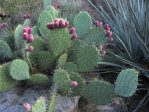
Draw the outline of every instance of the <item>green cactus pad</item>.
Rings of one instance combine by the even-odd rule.
[[[70,89],[69,82],[70,84],[71,78],[70,80],[69,75],[65,70],[61,69],[57,69],[54,74],[53,80],[55,84],[56,84],[58,88],[64,92],[68,92]]]
[[[80,74],[73,72],[71,73],[70,74],[70,79],[73,81],[77,81],[78,85],[77,87],[71,89],[72,91],[72,95],[75,96],[82,95],[82,93],[84,89],[85,85],[85,80],[84,82],[83,78],[81,78]]]
[[[24,61],[23,60],[15,59],[15,61],[14,59],[10,65],[10,74],[13,79],[20,80],[25,80],[30,78],[29,75],[29,68],[28,64]]]
[[[0,60],[4,58],[11,58],[12,56],[12,52],[10,48],[7,43],[1,40],[0,41],[0,57],[1,59]]]
[[[65,65],[67,58],[67,53],[65,53],[61,55],[57,61],[57,66],[62,67],[64,65]]]
[[[46,51],[42,51],[38,54],[37,61],[37,65],[40,71],[46,71],[50,70],[53,66],[55,61],[56,61],[56,57],[55,56],[51,54],[51,52]]]
[[[79,38],[82,39],[86,37],[84,36],[88,33],[92,26],[92,21],[91,17],[87,12],[83,11],[82,11],[76,15],[74,19],[74,24],[76,28],[76,32],[77,32]]]
[[[111,103],[113,97],[115,96],[114,91],[114,87],[109,83],[104,81],[98,80],[94,81],[93,81],[86,87],[85,88],[83,92],[83,96],[91,102],[96,104],[99,105],[105,105]]]
[[[31,20],[30,19],[26,19],[23,24],[24,27],[31,26]]]
[[[25,42],[22,38],[23,26],[22,25],[18,25],[15,30],[15,45],[18,49],[23,47],[24,46],[24,42]]]
[[[88,72],[93,70],[97,65],[99,58],[98,49],[97,51],[96,47],[88,45],[87,45],[85,46],[84,46],[78,49],[77,54],[77,61],[78,71],[83,72]]]
[[[54,7],[50,6],[50,8],[49,6],[47,10],[50,15],[52,15],[53,19],[57,18],[59,14],[59,13]]]
[[[94,45],[102,45],[106,43],[107,42],[105,33],[104,28],[100,27],[102,28],[96,27],[94,27],[91,29],[90,30],[87,34],[84,39],[85,42],[90,43]]]
[[[69,33],[67,29],[56,29],[51,31],[51,36],[48,37],[49,43],[49,49],[52,53],[53,54],[56,56],[58,56],[65,51],[66,51],[66,50],[70,45],[70,38],[71,38]]]
[[[41,34],[44,38],[48,38],[46,37],[50,35],[48,33],[50,32],[48,28],[47,27],[47,23],[48,23],[52,22],[54,18],[53,19],[52,15],[50,15],[48,11],[44,11],[40,16],[38,20],[38,24],[39,30]]]
[[[46,112],[46,102],[45,98],[41,97],[40,97],[35,103],[32,107],[32,112]]]
[[[134,95],[137,89],[138,81],[138,75],[139,73],[134,69],[125,69],[127,70],[122,70],[119,74],[115,84],[115,93],[121,96],[126,97],[130,97],[130,96]]]
[[[66,71],[70,73],[73,72],[77,72],[77,65],[71,62],[67,62],[66,64],[65,62],[65,66],[64,64],[63,69],[67,70]]]
[[[56,106],[57,98],[56,93],[53,93],[52,97],[51,95],[51,100],[49,105],[48,110],[47,112],[56,112]]]
[[[17,83],[15,79],[14,81],[9,75],[9,73],[8,66],[4,65],[0,66],[0,92],[4,91],[16,86]]]
[[[34,36],[35,37],[39,37],[40,34],[39,33],[38,25],[37,27],[36,25],[32,27],[32,33]]]
[[[43,74],[39,73],[35,74],[31,75],[31,76],[30,80],[31,84],[41,86],[46,86],[50,85],[49,82],[49,80],[47,76]]]

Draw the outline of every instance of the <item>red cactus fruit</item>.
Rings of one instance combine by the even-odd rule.
[[[29,112],[31,109],[31,105],[28,103],[23,103],[23,107],[25,112]]]
[[[69,26],[69,22],[67,21],[65,21],[65,27],[68,27]]]
[[[24,27],[26,28],[23,28],[23,33],[28,33],[28,27]]]
[[[34,38],[32,34],[31,33],[28,37],[27,42],[29,42],[30,43],[34,41]]]
[[[70,87],[74,88],[78,86],[78,85],[77,81],[71,81],[70,83]]]
[[[106,36],[110,38],[112,37],[112,32],[110,31],[106,31]]]
[[[104,28],[106,31],[110,31],[110,27],[109,24],[106,24],[104,27]]]
[[[56,22],[59,22],[59,19],[58,18],[54,20],[54,24]]]
[[[59,23],[59,27],[62,28],[66,27],[65,26],[65,21],[61,19],[60,19]]]
[[[29,36],[28,33],[23,33],[22,38],[25,40],[27,40]]]
[[[99,26],[100,28],[103,24],[103,22],[99,22]]]
[[[74,40],[78,38],[77,34],[72,34],[71,39],[72,40]]]
[[[71,34],[75,33],[76,30],[75,27],[72,27],[69,32],[69,34]]]
[[[33,46],[29,46],[27,49],[28,52],[32,52],[33,50]]]
[[[26,14],[27,19],[30,19],[31,15],[32,14]]]
[[[26,14],[22,16],[24,17],[22,18],[27,19],[27,15]]]
[[[59,22],[57,21],[58,22],[54,22],[54,28],[58,28],[59,26]]]
[[[95,21],[95,24],[98,28],[99,24],[99,21]]]
[[[32,28],[29,27],[28,30],[28,34],[31,34],[32,32]]]
[[[48,23],[47,26],[48,29],[52,30],[54,27],[54,23]]]

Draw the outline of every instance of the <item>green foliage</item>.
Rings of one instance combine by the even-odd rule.
[[[48,28],[47,27],[47,23],[49,23],[53,21],[58,15],[58,12],[52,7],[51,7],[47,10],[46,10],[43,12],[42,13],[39,18],[38,20],[38,24],[39,30],[41,34],[44,38],[48,38],[49,35],[50,37],[50,32]]]
[[[74,96],[82,95],[82,93],[85,87],[85,83],[84,79],[80,76],[80,74],[73,72],[70,73],[70,78],[72,81],[76,81],[78,84],[78,86],[74,88],[71,89],[73,97]]]
[[[92,81],[88,86],[87,84],[87,88],[86,86],[83,93],[83,96],[93,103],[97,104],[98,105],[104,105],[110,103],[111,103],[113,97],[115,96],[114,91],[114,87],[109,83],[104,81],[98,80],[94,81]]]
[[[57,66],[62,67],[64,65],[65,65],[67,58],[67,54],[65,53],[61,55],[57,61]]]
[[[45,98],[41,97],[40,97],[35,103],[32,107],[32,112],[46,112],[46,102]]]
[[[137,90],[138,82],[138,72],[134,69],[126,69],[120,72],[118,77],[115,83],[115,93],[121,96],[125,97],[129,97],[135,94],[136,90]]]
[[[39,70],[43,72],[43,71],[47,71],[49,70],[53,67],[55,60],[56,62],[56,57],[55,56],[50,53],[52,52],[46,51],[40,51],[42,52],[38,53],[37,62],[37,66]]]
[[[50,30],[51,34],[48,38],[49,44],[49,49],[52,53],[53,54],[56,56],[58,56],[62,53],[67,50],[67,48],[71,45],[69,43],[70,39],[70,35],[67,29],[55,29],[51,31]]]
[[[2,58],[2,59],[7,58],[11,58],[12,56],[12,52],[10,48],[7,43],[1,40],[0,41],[0,58]],[[0,60],[1,60],[1,59],[0,59]]]
[[[64,66],[63,65],[63,69],[70,73],[71,72],[77,72],[77,65],[71,62],[66,62]]]
[[[69,82],[70,84],[71,78],[70,80],[69,75],[65,70],[61,69],[57,69],[57,71],[56,69],[53,77],[53,80],[57,87],[64,92],[68,92],[70,89]]]
[[[31,26],[31,20],[30,19],[26,19],[23,24],[24,27]]]
[[[49,105],[48,110],[47,112],[56,112],[56,104],[57,98],[56,93],[53,93],[51,97],[51,100]]]
[[[0,92],[4,91],[16,86],[17,83],[15,79],[14,81],[9,75],[8,65],[4,65],[0,66]]]
[[[35,85],[36,86],[49,86],[50,84],[49,85],[49,80],[47,76],[43,74],[39,73],[38,73],[31,75],[30,80],[29,80],[31,84]]]
[[[23,26],[22,25],[18,25],[15,30],[15,46],[19,49],[23,47],[24,45],[24,40],[22,38]]]
[[[86,45],[87,46],[82,46],[82,47],[78,49],[77,54],[77,61],[78,71],[83,72],[88,72],[93,70],[97,65],[99,57],[98,51],[94,46]]]
[[[25,80],[30,78],[29,75],[29,68],[28,64],[24,61],[19,59],[15,59],[15,61],[14,59],[10,65],[10,74],[13,79],[20,80]]]
[[[85,38],[85,34],[88,33],[92,26],[92,21],[91,17],[87,12],[83,11],[80,12],[80,13],[75,16],[74,20],[74,24],[76,28],[76,32],[77,32],[79,38],[81,39]]]

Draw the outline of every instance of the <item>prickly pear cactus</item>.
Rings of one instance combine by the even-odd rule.
[[[78,86],[74,88],[71,88],[72,94],[71,95],[75,96],[82,95],[82,93],[85,87],[85,80],[84,82],[83,78],[81,78],[80,74],[73,72],[71,72],[70,75],[70,79],[77,82],[78,84]]]
[[[46,51],[42,51],[38,54],[37,61],[37,66],[40,71],[46,71],[50,70],[53,66],[55,61],[56,61],[56,57],[55,56],[51,54],[51,52]]]
[[[47,112],[56,112],[56,104],[57,98],[56,93],[53,93],[52,97],[51,95],[51,100],[49,105],[48,110]]]
[[[71,62],[66,62],[64,66],[63,65],[63,69],[67,71],[69,73],[73,72],[77,72],[78,70],[77,69],[77,65]]]
[[[34,36],[35,37],[39,37],[40,33],[39,35],[39,30],[37,25],[36,25],[32,27],[32,33]]]
[[[91,17],[87,12],[83,11],[82,11],[76,15],[74,19],[74,26],[76,27],[76,31],[78,35],[79,38],[82,39],[86,37],[84,36],[88,33],[92,26],[92,21]]]
[[[39,86],[46,86],[50,85],[48,77],[45,75],[40,73],[36,73],[36,74],[31,75],[30,80],[29,80],[31,84]]]
[[[115,95],[114,92],[114,87],[109,83],[104,81],[98,80],[94,80],[96,81],[92,81],[87,87],[86,86],[83,92],[83,96],[91,102],[96,104],[99,105],[103,105],[111,103],[112,99]]]
[[[0,92],[4,91],[16,86],[17,83],[15,79],[14,81],[9,75],[8,65],[7,67],[7,65],[4,65],[0,66]]]
[[[44,0],[44,9],[47,10],[50,5],[51,7],[51,0]]]
[[[82,46],[82,47],[78,49],[77,54],[77,61],[78,71],[83,72],[88,72],[93,70],[97,65],[99,58],[98,49],[97,51],[96,47],[88,45],[84,45],[86,46]]]
[[[19,59],[15,59],[15,61],[14,59],[10,65],[10,75],[13,79],[18,80],[25,80],[30,78],[29,75],[29,68],[28,64],[24,61]]]
[[[70,89],[69,82],[70,84],[71,78],[70,80],[69,75],[65,70],[61,69],[57,69],[54,74],[53,80],[57,87],[64,92],[68,92]]]
[[[46,102],[45,98],[41,97],[35,102],[35,103],[32,107],[32,111],[30,112],[46,112]]]
[[[29,26],[31,26],[31,20],[30,19],[26,19],[23,24],[24,27]]]
[[[138,73],[139,75],[138,71],[137,71],[134,69],[127,69],[122,71],[119,73],[119,74],[115,84],[115,93],[118,95],[125,97],[129,97],[135,94],[136,90],[137,90],[138,80]]]
[[[62,53],[67,50],[67,49],[70,45],[70,38],[71,38],[69,33],[67,29],[54,29],[56,30],[51,30],[51,36],[48,37],[49,47],[49,49],[52,53],[53,54],[56,56],[58,56]]]
[[[6,58],[11,58],[12,56],[12,52],[10,48],[7,43],[1,40],[0,41],[0,57],[1,59],[0,60]]]
[[[67,58],[67,53],[65,53],[61,55],[57,61],[57,66],[61,67],[65,65]]]
[[[50,32],[47,28],[47,23],[49,23],[53,21],[58,15],[58,12],[52,7],[48,8],[50,9],[44,11],[40,16],[38,20],[38,24],[39,30],[41,34],[44,38],[47,38],[50,34]]]
[[[23,47],[24,43],[24,40],[22,38],[23,26],[22,25],[18,25],[15,30],[15,45],[18,49]]]

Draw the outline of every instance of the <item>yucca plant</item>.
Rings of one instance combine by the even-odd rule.
[[[149,1],[147,0],[102,0],[102,6],[99,2],[95,5],[90,1],[92,0],[88,0],[92,7],[96,9],[101,18],[105,23],[109,23],[110,26],[113,32],[115,48],[113,51],[106,51],[108,56],[114,58],[112,61],[102,60],[107,62],[98,63],[113,66],[116,64],[121,66],[120,69],[124,67],[129,67],[136,68],[139,72],[141,74],[139,75],[145,77],[148,81],[149,77],[149,66],[148,68],[149,62],[149,31],[149,24],[148,20],[149,16],[149,4],[148,6]],[[147,98],[148,95],[145,95],[138,107],[133,111],[135,112],[140,108]],[[114,60],[116,60],[120,61],[119,63]],[[140,89],[141,90],[142,89],[138,87],[138,89]],[[117,51],[115,53],[114,50],[115,50]],[[142,87],[145,88],[145,85]]]

